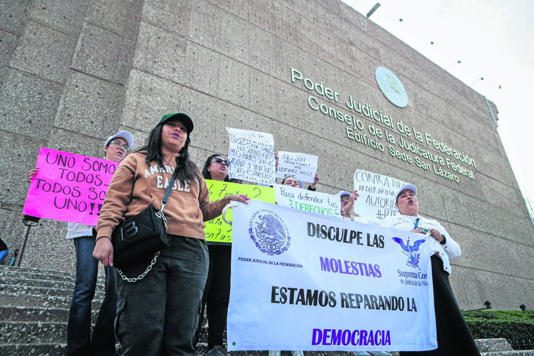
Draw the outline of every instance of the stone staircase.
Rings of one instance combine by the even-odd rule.
[[[0,266],[0,334],[0,355],[66,355],[66,338],[68,314],[74,285],[74,274],[56,271]],[[103,278],[99,280],[93,303],[93,309],[97,311],[103,297]]]
[[[505,339],[479,339],[475,341],[476,343],[481,355],[486,356],[516,356],[525,355],[534,356],[534,350],[516,350],[512,349],[512,345]]]
[[[74,285],[74,274],[49,270],[39,270],[23,268],[0,266],[0,355],[66,355],[66,328],[71,298]],[[534,350],[514,351],[506,339],[485,339],[476,341],[482,356],[514,356],[527,355],[534,356]],[[103,273],[101,273],[93,305],[93,322],[103,297],[104,289]],[[198,347],[197,354],[202,356],[207,350],[207,331],[203,328]],[[355,355],[346,352],[305,352],[306,356],[318,356]],[[232,352],[233,356],[267,356],[267,351]],[[282,356],[291,356],[291,352],[282,352]],[[380,355],[388,355],[387,352]]]
[[[493,339],[481,339],[475,340],[478,348],[480,351],[482,356],[534,356],[534,350],[513,350],[511,345],[506,339],[502,338],[497,338]]]

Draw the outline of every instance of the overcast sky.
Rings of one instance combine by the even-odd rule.
[[[423,54],[496,104],[499,111],[498,131],[523,194],[534,204],[534,123],[534,89],[534,0],[343,0],[365,16],[377,1],[382,5],[371,15],[370,19]]]

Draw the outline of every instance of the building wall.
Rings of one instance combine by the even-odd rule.
[[[228,151],[227,126],[273,133],[277,150],[311,153],[319,156],[320,190],[331,193],[351,188],[354,169],[363,169],[395,177],[418,185],[422,214],[440,220],[462,247],[463,257],[453,263],[452,283],[462,308],[478,308],[488,299],[497,308],[517,308],[519,304],[534,305],[534,230],[489,110],[497,113],[496,106],[408,46],[338,0],[281,0],[271,1],[249,0],[229,1],[125,0],[78,2],[45,0],[37,2],[7,1],[1,2],[0,44],[6,48],[0,56],[0,107],[2,150],[7,151],[1,164],[6,177],[0,182],[1,237],[12,245],[20,245],[25,232],[20,213],[27,187],[25,172],[34,165],[39,145],[92,155],[101,155],[103,139],[119,128],[131,130],[140,144],[162,113],[176,110],[188,112],[195,121],[192,156],[200,166],[209,154]],[[398,124],[430,135],[475,159],[474,179],[458,174],[458,183],[417,167],[414,154],[369,133],[370,125],[386,131],[398,143],[402,138],[443,157],[449,157],[411,136],[401,134]],[[22,265],[44,268],[73,269],[72,246],[64,240],[64,224],[47,221],[32,229]],[[402,109],[391,104],[379,90],[374,77],[376,66],[385,66],[397,74],[408,92],[409,106]],[[347,138],[346,124],[312,109],[308,104],[309,96],[360,121],[364,130],[354,130],[384,146],[384,152]],[[348,96],[392,118],[392,128],[349,110],[345,104]],[[292,82],[291,69],[297,69],[303,76],[339,92],[339,101],[328,99],[306,88],[301,80]],[[412,157],[412,164],[394,157],[388,152],[389,146]]]

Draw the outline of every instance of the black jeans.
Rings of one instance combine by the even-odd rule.
[[[230,290],[231,262],[231,245],[208,245],[209,253],[209,268],[208,279],[204,293],[203,300],[207,307],[208,327],[208,348],[214,347],[214,345],[223,345],[223,336],[227,323],[227,315],[229,302]]]
[[[116,334],[121,346],[121,355],[194,355],[193,338],[197,326],[203,290],[205,286],[208,270],[208,255],[206,243],[202,240],[177,236],[170,236],[171,246],[164,248],[152,269],[143,279],[135,283],[129,283],[122,280],[120,276],[116,277],[117,295],[117,307]]]
[[[449,274],[443,270],[443,261],[438,257],[434,255],[431,258],[433,279],[434,299],[436,322],[438,348],[436,350],[417,352],[400,352],[400,356],[416,356],[431,355],[436,356],[440,355],[447,356],[451,355],[474,356],[480,355],[472,336],[464,320],[461,312],[454,295],[448,278]]]
[[[91,304],[95,293],[98,270],[98,261],[92,255],[95,244],[95,237],[82,237],[74,239],[76,258],[76,278],[73,296],[70,309],[67,330],[67,351],[69,355],[114,355],[115,351],[114,323],[116,298],[114,283],[114,271],[111,267],[105,268],[106,277],[105,282],[105,297],[102,303],[92,337],[90,333],[91,327]]]

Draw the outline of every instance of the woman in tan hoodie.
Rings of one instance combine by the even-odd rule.
[[[151,204],[158,209],[173,174],[176,179],[165,209],[171,245],[161,250],[159,257],[144,278],[133,283],[117,278],[117,311],[115,332],[121,345],[121,355],[173,355],[194,354],[193,339],[198,319],[202,295],[208,271],[208,255],[204,235],[204,222],[219,215],[226,204],[233,200],[247,203],[248,197],[239,195],[231,195],[211,204],[209,200],[209,193],[204,180],[195,164],[189,159],[188,150],[193,123],[190,117],[182,113],[165,114],[149,135],[147,145],[126,157],[116,171],[110,185],[97,227],[97,240],[93,255],[106,266],[113,266],[113,248],[110,237],[115,227],[126,217],[135,216]]]

